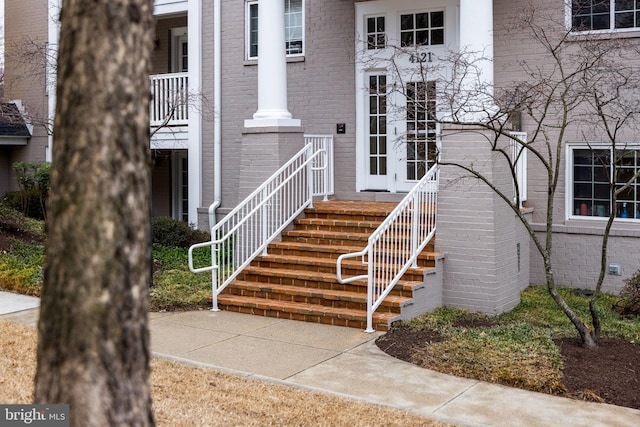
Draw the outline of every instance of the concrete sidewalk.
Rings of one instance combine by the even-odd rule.
[[[431,418],[466,426],[640,426],[640,411],[611,405],[584,402],[511,388],[437,373],[390,357],[376,347],[374,341],[378,334],[370,334],[354,329],[223,312],[197,311],[174,313],[151,313],[150,320],[152,350],[156,356],[232,372],[237,374],[393,407],[418,413]],[[0,315],[4,319],[35,326],[38,310],[34,308]],[[0,291],[0,308],[7,295]]]

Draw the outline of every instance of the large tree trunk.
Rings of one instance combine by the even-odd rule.
[[[149,99],[148,68],[152,42],[152,0],[65,0],[63,4],[58,71],[57,106],[56,112],[44,286],[42,292],[35,399],[36,403],[70,403],[71,426],[153,425],[149,381],[149,336],[147,324],[147,299],[151,276],[150,213],[150,167],[148,105]]]

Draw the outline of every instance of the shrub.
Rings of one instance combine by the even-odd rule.
[[[19,162],[12,165],[20,189],[18,192],[8,193],[5,197],[7,203],[19,210],[25,215],[37,219],[46,219],[46,201],[48,196],[50,185],[50,163],[46,162],[39,162],[35,163],[25,162]]]
[[[168,247],[178,247],[187,248],[196,243],[210,240],[209,233],[202,231],[193,229],[189,224],[169,217],[154,217],[152,220],[152,235],[153,243],[159,244]]]
[[[619,295],[623,298],[614,305],[614,309],[621,315],[631,317],[636,317],[640,316],[640,270],[638,270],[629,278],[624,281],[625,285]]]

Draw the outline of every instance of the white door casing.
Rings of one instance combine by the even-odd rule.
[[[457,2],[453,0],[430,2],[412,0],[363,2],[356,4],[356,142],[356,187],[358,191],[377,190],[396,192],[409,191],[431,165],[438,150],[438,127],[427,109],[435,114],[435,91],[438,87],[436,81],[449,73],[444,59],[457,48],[458,34],[458,11]],[[433,40],[435,44],[414,46],[410,42],[421,38]],[[380,100],[383,95],[386,99],[385,115],[380,114],[381,109],[372,99]],[[386,84],[385,94],[379,93],[379,84],[382,79]],[[427,22],[425,31],[418,31],[420,19]],[[386,161],[386,175],[381,173],[381,162]],[[368,44],[372,44],[384,48],[368,49]],[[440,30],[436,33],[428,28],[433,28],[432,23]],[[379,123],[386,118],[386,124]]]

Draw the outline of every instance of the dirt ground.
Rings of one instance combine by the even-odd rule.
[[[599,401],[640,410],[640,347],[621,339],[601,339],[600,346],[595,349],[586,349],[581,346],[579,339],[570,338],[555,341],[561,350],[564,365],[562,381],[567,390],[567,396],[592,401]],[[412,356],[419,346],[424,348],[425,343],[442,341],[443,337],[432,331],[416,331],[406,327],[395,327],[378,342],[379,347],[388,354],[402,360],[412,362]]]

